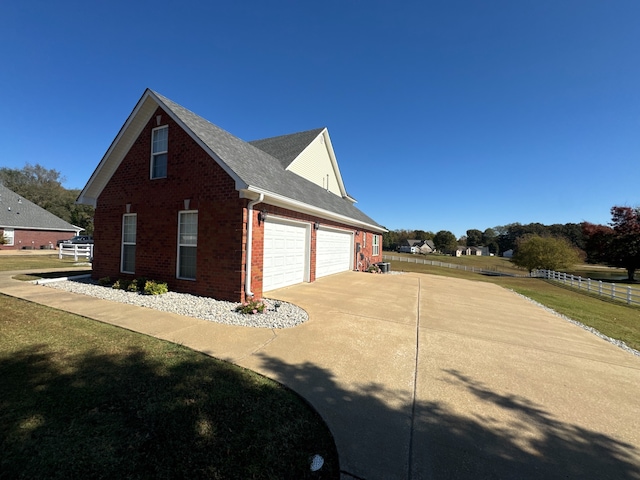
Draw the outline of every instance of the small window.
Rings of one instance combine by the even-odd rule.
[[[137,214],[125,214],[123,217],[122,240],[121,267],[121,272],[135,274],[136,239],[137,221]]]
[[[379,235],[373,235],[372,251],[372,255],[374,256],[378,256],[379,254]]]
[[[167,178],[167,162],[168,140],[168,126],[163,126],[153,130],[152,135],[152,147],[151,170],[151,179],[163,178]]]
[[[3,233],[5,241],[5,245],[9,246],[13,246],[14,244],[15,239],[14,234],[15,236],[14,229],[12,228],[5,228]]]
[[[179,212],[178,247],[178,256],[177,277],[183,279],[196,280],[197,241],[198,221],[198,211]]]
[[[368,232],[363,232],[363,240],[362,245],[364,249],[366,247],[367,233]]]

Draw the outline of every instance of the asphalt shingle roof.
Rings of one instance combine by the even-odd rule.
[[[20,196],[0,183],[0,227],[63,231],[78,231],[78,228],[65,221],[30,201]]]
[[[238,138],[196,114],[156,92],[152,93],[175,115],[245,184],[312,206],[362,222],[382,228],[378,223],[354,206],[352,202],[332,193],[304,178],[286,169],[287,161],[296,149],[300,148],[306,138],[309,142],[315,138],[311,132],[319,133],[322,129],[266,139],[256,142],[262,147],[259,148]],[[285,156],[278,159],[260,148],[265,148],[274,154]]]

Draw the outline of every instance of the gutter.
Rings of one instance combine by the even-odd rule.
[[[247,206],[247,229],[246,252],[245,279],[245,295],[253,298],[254,294],[251,290],[251,276],[252,254],[252,245],[253,223],[253,207],[264,200],[264,194],[260,192],[258,199],[249,202]]]

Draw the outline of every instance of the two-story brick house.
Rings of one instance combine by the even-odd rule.
[[[347,194],[326,128],[250,142],[245,142],[159,94],[147,89],[122,127],[78,198],[78,202],[95,205],[93,277],[130,278],[143,277],[166,281],[173,290],[233,301],[242,301],[251,296],[261,298],[264,292],[297,283],[314,281],[322,276],[348,270],[361,269],[382,260],[382,234],[386,230],[354,206],[355,200]]]

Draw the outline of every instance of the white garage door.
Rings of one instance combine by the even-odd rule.
[[[316,250],[316,278],[344,271],[350,270],[352,266],[352,262],[353,238],[351,232],[346,232],[321,229],[317,231]]]
[[[308,227],[301,225],[286,223],[270,219],[264,223],[263,291],[266,291],[303,282],[306,278],[307,253],[307,235]]]

